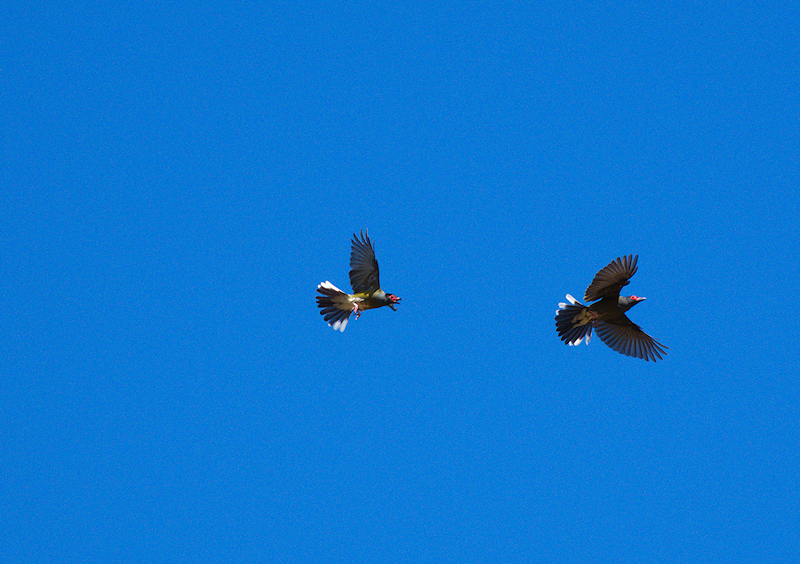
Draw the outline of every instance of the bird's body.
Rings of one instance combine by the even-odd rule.
[[[370,293],[360,293],[352,295],[351,302],[358,305],[358,310],[361,311],[378,308],[384,306],[391,306],[394,302],[386,293],[379,289]]]
[[[634,296],[624,297],[619,295],[621,288],[628,284],[629,280],[638,269],[637,264],[638,256],[628,255],[611,263],[598,273],[586,291],[584,299],[591,301],[599,300],[587,307],[568,294],[567,299],[569,303],[560,303],[555,317],[558,334],[566,344],[577,345],[584,341],[589,344],[593,328],[608,346],[623,354],[647,360],[662,359],[661,354],[666,354],[665,347],[644,332],[626,316],[625,312],[646,298]]]
[[[356,312],[356,318],[360,317],[362,311],[387,306],[396,311],[396,304],[402,299],[392,294],[388,294],[380,289],[378,264],[374,254],[374,250],[367,234],[361,233],[361,239],[354,234],[352,242],[350,279],[354,294],[347,294],[328,281],[319,284],[317,290],[321,294],[316,298],[322,314],[330,327],[343,332],[352,313]]]

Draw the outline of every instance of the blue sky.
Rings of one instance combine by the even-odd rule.
[[[610,7],[594,3],[368,3],[44,4],[4,7],[0,48],[2,157],[2,431],[0,477],[3,562],[786,562],[797,559],[800,421],[799,344],[792,311],[800,289],[799,16],[795,3],[720,2]],[[621,356],[595,338],[589,346],[565,347],[554,331],[554,311],[567,292],[580,297],[599,268],[625,253],[639,254],[639,271],[625,290],[649,298],[629,316],[670,349],[658,364]],[[340,334],[325,325],[315,304],[315,286],[324,279],[348,290],[350,236],[368,228],[380,263],[382,288],[404,298],[397,310],[368,311]]]

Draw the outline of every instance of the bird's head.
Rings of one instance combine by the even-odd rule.
[[[401,301],[401,300],[402,299],[392,294],[387,294],[386,297],[390,301],[389,306],[394,311],[396,311],[396,306],[394,305]]]
[[[629,309],[638,303],[646,299],[645,297],[630,296],[626,297],[620,296],[618,302],[620,307],[624,308],[625,310]]]

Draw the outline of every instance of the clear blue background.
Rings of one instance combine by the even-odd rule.
[[[781,562],[800,559],[800,430],[797,308],[800,274],[800,10],[796,2],[642,3],[619,8],[599,3],[439,2],[30,3],[3,7],[0,34],[2,324],[0,558],[5,562]],[[565,347],[554,332],[554,310],[567,292],[580,297],[598,269],[625,253],[639,254],[639,271],[626,290],[649,298],[629,316],[671,349],[658,364],[621,356],[596,339],[589,346]],[[341,334],[326,326],[315,305],[315,286],[326,279],[348,290],[350,236],[364,227],[375,243],[384,289],[404,298],[399,309],[368,311]]]

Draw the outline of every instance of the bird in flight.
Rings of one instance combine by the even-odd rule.
[[[638,256],[629,255],[617,259],[598,272],[585,293],[584,300],[597,302],[588,306],[583,305],[570,295],[565,295],[570,304],[560,303],[555,318],[557,331],[562,341],[571,346],[580,344],[584,339],[587,345],[591,339],[592,329],[596,331],[602,341],[612,349],[622,354],[646,360],[662,359],[662,354],[666,355],[665,347],[650,336],[628,318],[625,312],[646,298],[634,296],[623,297],[619,295],[622,288],[629,283],[629,279],[636,273]]]
[[[321,295],[316,296],[317,304],[321,309],[320,313],[334,330],[344,331],[352,313],[356,313],[356,320],[360,317],[362,311],[387,306],[396,312],[396,305],[402,299],[392,294],[388,294],[380,289],[378,265],[370,238],[362,230],[360,236],[353,234],[350,264],[351,268],[349,275],[351,284],[354,294],[347,294],[328,281],[323,282],[317,286],[317,290]]]

